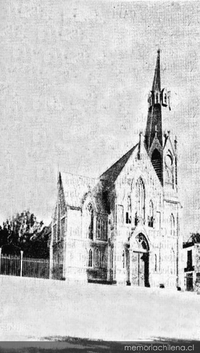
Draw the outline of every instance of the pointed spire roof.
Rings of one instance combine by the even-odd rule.
[[[162,185],[163,182],[163,169],[162,165],[163,161],[162,159],[163,145],[162,119],[162,99],[160,69],[160,50],[158,50],[157,53],[156,65],[155,70],[152,88],[150,95],[148,112],[146,129],[145,136],[146,149],[151,159],[154,168]]]
[[[61,173],[59,170],[58,175],[58,182],[57,180],[58,185],[61,185],[62,184],[62,180]]]
[[[161,91],[161,85],[160,68],[160,49],[158,49],[157,54],[157,58],[155,70],[153,82],[152,89],[152,91]]]
[[[161,91],[160,58],[160,50],[158,50],[157,53],[156,65],[152,87],[151,96],[151,103],[149,106],[147,120],[146,130],[145,135],[145,140],[148,153],[149,152],[151,148],[153,141],[155,137],[157,138],[159,142],[161,147],[162,147],[162,121],[161,100]]]

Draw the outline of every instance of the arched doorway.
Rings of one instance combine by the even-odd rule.
[[[141,233],[135,237],[134,241],[130,246],[130,281],[131,285],[136,286],[149,287],[149,247],[148,242],[145,236]]]

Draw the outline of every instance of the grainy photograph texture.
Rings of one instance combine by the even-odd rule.
[[[199,2],[142,1],[0,0],[0,118],[1,123],[0,158],[0,341],[68,341],[73,350],[85,340],[106,342],[124,341],[189,340],[198,341],[200,325],[200,189],[199,183],[200,155],[199,133],[200,123],[199,105],[200,89],[200,6]]]

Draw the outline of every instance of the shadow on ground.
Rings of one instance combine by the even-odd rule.
[[[13,352],[28,353],[26,352],[35,353],[51,353],[56,351],[63,352],[86,352],[90,353],[103,352],[111,352],[152,351],[163,351],[167,352],[176,351],[186,351],[199,352],[200,344],[200,340],[190,341],[192,340],[171,339],[159,337],[160,338],[154,338],[151,342],[150,340],[118,342],[95,340],[84,339],[68,337],[45,337],[42,341],[28,342],[0,342],[0,352]]]

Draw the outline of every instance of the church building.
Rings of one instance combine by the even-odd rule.
[[[52,220],[52,233],[50,247],[50,278],[124,285],[154,287],[170,287],[175,289],[182,285],[182,271],[180,259],[180,254],[182,246],[182,238],[180,234],[180,204],[178,196],[177,139],[171,140],[170,131],[163,133],[162,122],[163,111],[167,110],[170,114],[170,99],[168,90],[161,88],[160,65],[160,51],[158,51],[152,88],[148,98],[148,110],[145,134],[140,133],[138,143],[133,147],[97,179],[88,178],[60,172],[57,181],[58,191],[55,209]]]

